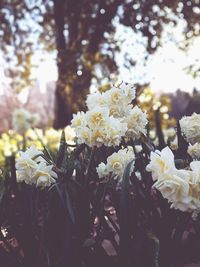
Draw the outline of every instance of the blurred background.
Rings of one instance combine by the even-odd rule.
[[[192,0],[84,0],[80,1],[64,0],[0,0],[0,133],[12,128],[12,114],[16,108],[24,108],[33,113],[39,114],[40,118],[37,127],[53,127],[57,129],[65,127],[70,122],[73,113],[85,109],[85,99],[87,94],[98,89],[103,91],[108,88],[108,84],[123,80],[123,81],[135,83],[137,87],[138,96],[137,100],[141,107],[149,113],[150,118],[153,111],[160,108],[165,124],[173,125],[174,118],[178,119],[184,115],[200,111],[200,15],[200,0]]]

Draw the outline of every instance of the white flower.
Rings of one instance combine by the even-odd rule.
[[[200,159],[200,143],[196,143],[193,145],[189,144],[188,150],[187,151],[190,156],[194,159]]]
[[[97,107],[106,107],[113,111],[109,114],[114,116],[114,110],[120,107],[122,109],[121,110],[120,114],[125,107],[132,102],[135,97],[135,88],[132,84],[128,83],[122,82],[119,86],[110,88],[108,91],[101,93],[99,91],[89,94],[87,97],[86,103],[89,110],[90,110]]]
[[[114,116],[112,117],[120,119],[122,120],[129,115],[132,109],[132,105],[128,104],[130,105],[122,104],[123,103],[116,105],[111,105],[109,106],[110,116]]]
[[[55,183],[55,179],[57,178],[57,174],[52,170],[53,166],[54,165],[46,165],[46,163],[42,162],[40,164],[39,162],[37,169],[35,173],[34,179],[36,180],[36,187],[40,187],[45,188],[43,187],[48,187],[53,183]]]
[[[86,124],[86,122],[85,113],[81,111],[81,112],[76,113],[78,114],[73,114],[73,118],[71,122],[71,125],[74,129],[75,127],[75,130],[78,128],[84,127]]]
[[[42,158],[43,152],[37,149],[36,146],[33,145],[24,152],[22,151],[19,152],[20,157],[17,159],[16,160],[16,166],[20,165],[23,160],[30,159],[36,161],[34,162],[44,161],[43,156]]]
[[[27,184],[31,185],[34,184],[37,186],[43,187],[48,186],[56,180],[53,178],[57,178],[57,174],[52,170],[53,166],[54,165],[49,165],[41,155],[43,155],[44,154],[40,151],[35,148],[37,147],[32,146],[24,152],[20,151],[19,156],[20,157],[16,159],[16,166],[17,182],[23,182],[23,181]]]
[[[176,169],[174,162],[174,158],[173,154],[170,149],[167,147],[161,151],[151,152],[151,160],[148,166],[146,167],[147,171],[151,171],[152,173],[153,180],[157,180],[153,187],[160,191],[164,198],[166,198],[171,205],[171,207],[183,211],[191,212],[195,211],[200,210],[200,161],[195,161],[191,162],[190,166],[191,170],[187,170],[181,169],[180,170]]]
[[[187,116],[183,117],[180,121],[180,124],[181,130],[187,141],[191,143],[192,144],[197,143],[195,142],[200,142],[200,114],[193,113],[193,115],[191,116]]]
[[[136,145],[135,148],[136,152],[139,153],[142,151],[142,146],[140,145]]]
[[[110,115],[114,116],[116,118],[122,118],[128,115],[130,112],[132,108],[132,107],[131,103],[135,96],[135,90],[128,87],[123,88],[123,85],[121,89],[121,87],[113,87],[109,90],[104,93],[108,103],[108,107],[110,112]]]
[[[119,87],[123,92],[124,94],[127,98],[127,102],[130,103],[135,99],[135,86],[133,84],[125,82],[122,82],[119,86]]]
[[[158,190],[160,191],[164,198],[166,198],[172,205],[171,207],[184,211],[187,211],[190,206],[191,200],[190,196],[189,195],[189,183],[177,175],[173,173],[169,179],[161,179],[156,182],[153,186],[154,187]]]
[[[105,164],[106,163],[101,162],[103,163],[100,163],[96,169],[99,177],[100,178],[106,177],[109,173]]]
[[[87,127],[83,127],[78,130],[76,128],[77,142],[80,144],[84,143],[88,145],[89,146],[91,146],[91,130]]]
[[[190,167],[192,171],[192,183],[197,184],[199,184],[200,186],[200,161],[193,161],[190,163]]]
[[[170,147],[173,151],[174,150],[178,149],[178,140],[177,136],[176,136],[173,141],[170,142]]]
[[[108,100],[105,93],[103,93],[103,94],[98,91],[93,93],[92,93],[87,96],[86,104],[87,104],[88,109],[92,109],[98,106],[99,107],[108,107]]]
[[[100,178],[107,176],[110,173],[112,173],[114,177],[118,177],[121,179],[123,176],[124,171],[129,162],[131,162],[134,158],[135,157],[132,146],[124,149],[122,149],[117,152],[113,153],[112,155],[107,158],[107,162],[106,164],[102,163],[101,162],[97,168],[97,172]],[[131,173],[132,172],[134,168],[134,164],[133,164],[131,169]]]
[[[85,143],[92,147],[94,146],[101,147],[102,145],[109,146],[116,146],[120,144],[122,136],[124,136],[125,133],[127,128],[126,125],[127,124],[122,123],[118,120],[114,118],[110,117],[109,120],[107,120],[106,124],[101,127],[94,127],[89,129],[88,134],[90,137],[89,143],[88,141],[87,143],[87,139]]]
[[[72,145],[76,144],[75,143],[75,140],[76,134],[74,129],[68,125],[69,126],[65,127],[65,136],[67,144]]]
[[[174,172],[176,171],[174,160],[174,156],[172,152],[168,146],[161,151],[157,150],[155,152],[151,152],[150,159],[150,163],[147,165],[146,170],[150,172],[152,172],[152,176],[154,181],[159,179],[163,179],[161,178],[166,175],[170,175]]]
[[[156,137],[156,131],[154,130],[150,130],[149,134],[150,138],[150,139],[154,140]]]
[[[122,160],[120,155],[118,153],[114,153],[109,157],[107,159],[107,167],[108,171],[113,173],[116,176],[121,177],[123,176],[124,168],[124,164],[123,160]]]
[[[107,108],[103,108],[97,107],[93,109],[86,112],[85,117],[86,117],[87,125],[92,128],[93,127],[100,127],[105,126],[109,118],[109,110]]]
[[[111,89],[106,92],[105,93],[106,97],[107,96],[108,101],[108,105],[110,106],[121,105],[126,103],[127,104],[128,104],[125,100],[127,99],[125,96],[124,92],[119,88],[116,87],[112,87]],[[130,103],[132,101],[128,102]]]
[[[129,105],[135,97],[135,88],[130,84],[126,83],[122,83],[117,87],[113,87],[109,90],[103,93],[97,92],[90,94],[87,97],[86,103],[89,110],[96,109],[97,107],[102,108],[106,108],[110,111],[109,112],[110,117],[111,115],[115,117],[116,118],[121,118],[127,114],[128,114],[130,110],[133,106]]]
[[[105,130],[106,135],[105,140],[105,145],[108,146],[116,146],[120,144],[121,140],[122,137],[126,135],[125,134],[127,130],[127,125],[126,123],[122,123],[118,120],[114,118],[111,117],[109,123],[106,125]]]
[[[30,128],[35,126],[39,120],[39,115],[35,114],[31,114],[28,110],[21,108],[20,109],[16,109],[13,113],[12,122],[12,126],[15,131],[23,134],[26,130]]]
[[[190,194],[191,188],[190,183],[191,175],[191,171],[185,170],[179,170],[175,169],[175,172],[171,171],[170,174],[164,176],[158,180],[156,182],[153,186],[154,187],[158,190],[160,191],[164,198],[166,198],[171,205],[171,208],[178,209],[185,212],[186,211],[190,212],[191,211],[195,209],[195,206],[192,198]]]
[[[16,160],[16,172],[17,182],[23,182],[23,181],[28,184],[32,184],[34,183],[33,179],[37,168],[37,163],[33,160],[30,158],[20,158]]]
[[[137,106],[135,106],[131,111],[129,115],[126,117],[124,121],[127,123],[128,129],[127,133],[125,134],[129,137],[133,137],[131,138],[136,139],[140,138],[141,133],[145,134],[146,132],[146,126],[148,122],[146,113],[145,113]]]
[[[116,146],[120,144],[122,137],[127,137],[127,135],[133,138],[139,138],[141,133],[146,133],[145,127],[147,123],[146,114],[141,111],[138,107],[133,108],[131,103],[135,96],[135,88],[130,84],[126,83],[122,83],[117,87],[113,87],[109,90],[102,93],[98,92],[88,95],[86,102],[89,109],[86,113],[82,112],[78,112],[73,118],[71,122],[76,134],[77,138],[77,142],[80,144],[84,143],[91,147],[101,147],[102,145],[109,146]],[[129,127],[126,126],[129,124]]]
[[[190,211],[191,211],[195,210],[199,212],[200,210],[200,161],[194,161],[190,163],[190,165],[191,171],[187,171],[190,173],[190,188],[189,195],[191,199],[191,204]]]
[[[167,128],[169,129],[164,129],[163,131],[165,142],[167,143],[169,139],[174,139],[176,135],[176,132],[174,128]]]
[[[106,137],[106,135],[105,128],[100,127],[96,127],[90,130],[90,132],[91,140],[90,138],[90,143],[87,144],[92,147],[94,146],[99,147],[100,147],[104,144],[107,145],[106,140],[107,142]]]
[[[115,118],[109,116],[109,110],[106,108],[98,108],[87,111],[84,115],[85,122],[83,126],[81,127],[75,127],[76,137],[77,135],[77,142],[80,144],[84,143],[91,147],[101,147],[102,145],[109,146],[116,146],[120,144],[122,136],[124,136],[127,129],[127,127],[126,123],[123,123],[119,120]]]

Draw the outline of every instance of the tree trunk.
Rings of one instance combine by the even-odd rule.
[[[58,78],[56,92],[55,118],[54,125],[55,128],[62,128],[69,124],[72,118],[73,113],[81,110],[85,111],[85,105],[84,103],[89,90],[95,64],[100,62],[101,60],[97,60],[96,55],[100,48],[99,46],[104,39],[104,33],[110,24],[112,19],[115,15],[118,7],[122,0],[118,0],[110,3],[109,5],[100,1],[97,6],[99,10],[98,14],[95,18],[87,17],[87,19],[79,15],[85,15],[86,11],[80,1],[68,0],[54,0],[54,15],[56,30],[57,56]],[[84,39],[88,40],[88,45],[83,48],[82,41]],[[100,11],[103,8],[108,10],[103,17]],[[76,75],[79,68],[81,69],[83,75]],[[92,12],[92,5],[87,12]],[[65,32],[66,28],[68,33],[66,38]],[[107,65],[109,62],[105,61]]]
[[[56,27],[57,58],[58,75],[58,79],[56,87],[56,92],[55,115],[54,126],[56,129],[63,128],[70,123],[73,114],[80,110],[85,110],[84,101],[89,90],[91,79],[91,73],[85,73],[81,76],[76,76],[77,67],[76,56],[76,49],[72,49],[77,37],[76,35],[77,31],[77,20],[73,18],[70,18],[69,33],[69,41],[66,41],[64,34],[65,24],[65,16],[66,8],[70,8],[72,6],[67,6],[67,0],[54,0],[54,15]]]
[[[59,128],[63,128],[69,121],[68,117],[70,112],[65,97],[65,89],[67,77],[66,78],[67,72],[66,64],[67,60],[67,55],[66,42],[64,34],[64,30],[65,22],[64,20],[65,16],[65,0],[54,0],[54,15],[56,30],[57,57],[58,77],[58,78],[56,86],[55,109],[55,116],[54,127],[58,129]]]

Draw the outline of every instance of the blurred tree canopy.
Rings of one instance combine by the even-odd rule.
[[[148,53],[153,53],[159,47],[161,35],[165,24],[169,23],[175,26],[179,18],[187,23],[184,29],[185,37],[185,41],[179,45],[184,49],[190,43],[191,37],[199,35],[200,31],[200,0],[177,0],[173,1],[169,0],[86,0],[79,1],[65,0],[0,0],[0,44],[3,57],[5,61],[5,67],[7,74],[12,80],[12,84],[14,88],[21,88],[31,82],[30,76],[31,72],[32,57],[35,51],[57,51],[57,57],[58,77],[56,93],[57,104],[56,105],[56,114],[55,127],[58,128],[65,126],[70,120],[73,113],[79,110],[84,110],[84,100],[88,92],[93,78],[98,80],[98,72],[100,72],[106,77],[112,77],[117,74],[117,69],[115,52],[120,50],[120,46],[113,37],[117,26],[113,22],[114,18],[118,18],[119,23],[131,28],[136,32],[141,32],[143,36],[147,37],[147,48]],[[134,65],[134,61],[130,58],[130,64]]]

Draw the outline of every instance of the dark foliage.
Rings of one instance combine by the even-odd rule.
[[[200,244],[199,231],[199,220],[193,221],[190,214],[170,209],[169,205],[161,195],[152,188],[153,182],[150,173],[146,172],[145,167],[148,163],[150,153],[154,148],[153,144],[144,135],[141,139],[143,146],[143,150],[136,154],[135,165],[135,170],[130,176],[130,170],[132,162],[128,164],[120,185],[117,180],[102,180],[97,177],[96,168],[97,164],[115,151],[110,148],[89,149],[86,145],[77,146],[74,151],[69,153],[68,146],[65,142],[64,135],[62,135],[60,147],[56,160],[59,170],[59,177],[58,182],[48,189],[41,190],[25,184],[17,185],[16,180],[14,158],[7,158],[7,170],[1,183],[0,201],[0,221],[1,229],[7,229],[8,234],[4,236],[1,230],[0,235],[0,263],[2,267],[12,266],[19,267],[91,267],[95,266],[124,267],[136,266],[141,267],[159,267],[182,266],[186,263],[199,260],[198,248]],[[190,160],[185,150],[178,125],[179,147],[176,156],[177,165],[184,161]],[[158,121],[158,133],[161,129]]]

